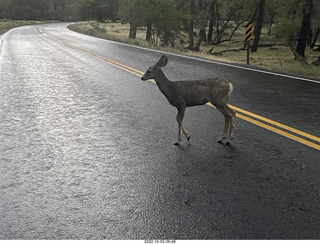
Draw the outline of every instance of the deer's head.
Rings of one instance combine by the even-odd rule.
[[[158,72],[161,68],[166,66],[168,62],[168,59],[166,55],[163,55],[155,65],[149,67],[149,68],[141,78],[143,80],[154,79]]]

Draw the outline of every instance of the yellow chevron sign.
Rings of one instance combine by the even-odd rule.
[[[250,41],[252,38],[252,32],[253,34],[252,27],[252,22],[248,22],[246,25],[246,34],[245,39],[246,41]]]

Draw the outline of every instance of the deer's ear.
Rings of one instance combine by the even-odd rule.
[[[160,59],[156,64],[155,66],[161,67],[165,67],[167,65],[168,61],[168,59],[166,55],[163,55]]]

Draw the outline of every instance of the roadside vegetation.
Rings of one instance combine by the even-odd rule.
[[[95,21],[83,21],[74,24],[68,27],[74,31],[93,36],[114,41],[120,42],[166,51],[220,61],[241,64],[246,64],[246,49],[244,49],[244,27],[234,34],[234,39],[214,46],[206,43],[201,44],[200,51],[188,50],[188,34],[182,31],[176,35],[175,43],[174,47],[163,45],[163,41],[159,40],[156,45],[145,40],[146,29],[142,27],[137,29],[136,38],[134,39],[127,37],[130,30],[129,24],[123,24],[116,22],[109,22],[99,23]],[[265,69],[310,77],[320,79],[320,66],[309,65],[320,56],[320,52],[309,48],[305,50],[305,59],[307,63],[295,60],[291,48],[284,42],[273,42],[272,36],[267,36],[267,30],[262,29],[262,41],[258,51],[250,54],[250,65]]]
[[[31,22],[24,21],[46,21],[51,20],[77,22],[69,28],[83,33],[107,39],[163,50],[191,55],[234,63],[246,64],[246,49],[249,43],[244,41],[245,25],[250,21],[253,25],[253,38],[250,42],[250,65],[273,70],[317,78],[320,78],[320,0],[314,0],[158,0],[0,0],[0,31]],[[5,21],[9,19],[22,21]]]
[[[24,20],[16,20],[4,19],[0,19],[0,35],[9,30],[16,27],[28,25],[34,25],[38,24],[49,23],[49,21],[42,21]]]

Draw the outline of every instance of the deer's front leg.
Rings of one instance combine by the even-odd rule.
[[[182,130],[184,134],[188,141],[190,140],[190,135],[186,129],[184,127],[182,123]]]
[[[188,132],[183,128],[182,123],[184,117],[185,109],[187,109],[183,106],[179,106],[181,107],[177,107],[178,111],[178,113],[176,117],[176,119],[178,123],[178,135],[177,142],[173,145],[179,145],[182,139],[181,138],[181,131],[182,129],[185,135]]]

